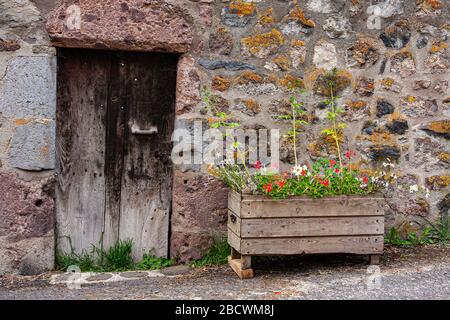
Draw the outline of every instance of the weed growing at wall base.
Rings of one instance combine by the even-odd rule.
[[[200,267],[218,265],[227,263],[230,252],[230,247],[226,240],[215,240],[215,241],[202,258],[191,263],[192,267]]]
[[[173,265],[176,261],[161,257],[157,257],[149,253],[143,255],[143,259],[136,264],[133,262],[132,255],[133,241],[128,239],[129,240],[119,241],[113,246],[106,250],[93,245],[91,251],[84,250],[80,253],[77,253],[72,250],[70,253],[56,253],[56,266],[58,270],[67,270],[68,267],[73,266],[78,266],[82,272],[117,272],[129,270],[152,270],[159,269]]]

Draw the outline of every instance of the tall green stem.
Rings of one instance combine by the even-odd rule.
[[[331,103],[333,118],[333,137],[335,141],[336,144],[339,161],[340,169],[342,173],[343,170],[343,165],[340,147],[339,141],[338,130],[336,121],[337,115],[335,108],[334,98],[333,87],[334,86],[330,85],[331,99]]]
[[[297,136],[296,127],[296,113],[297,113],[295,105],[296,103],[296,101],[294,101],[291,105],[292,112],[293,118],[293,145],[295,161],[295,166],[298,166],[297,150],[296,141],[296,134]]]

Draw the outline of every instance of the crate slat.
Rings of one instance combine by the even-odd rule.
[[[332,197],[334,198],[312,199],[299,198],[276,200],[271,199],[263,200],[242,200],[241,205],[239,209],[235,209],[236,205],[230,208],[234,212],[241,218],[270,218],[293,217],[323,217],[346,216],[379,216],[383,215],[383,209],[381,205],[381,201],[377,198],[359,197]]]
[[[285,237],[308,236],[335,236],[358,235],[382,235],[384,232],[384,216],[374,217],[366,217],[335,217],[331,218],[327,217],[323,218],[316,217],[308,218],[283,218],[261,219],[240,219],[236,217],[235,223],[229,223],[230,228],[234,228],[234,232],[242,238],[271,237]]]
[[[286,255],[297,254],[320,253],[341,253],[364,254],[382,254],[384,237],[382,236],[339,236],[337,237],[319,237],[285,238],[265,238],[241,239],[240,244],[240,250],[241,254],[250,255]]]

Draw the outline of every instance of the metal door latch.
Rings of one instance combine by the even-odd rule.
[[[153,135],[158,133],[158,127],[156,126],[150,126],[150,128],[148,129],[140,129],[138,125],[134,124],[131,127],[131,133],[135,135]]]

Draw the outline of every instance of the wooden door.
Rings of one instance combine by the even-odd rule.
[[[170,158],[171,148],[171,135],[173,131],[177,56],[168,54],[152,54],[71,49],[61,49],[58,54],[57,156],[58,169],[56,199],[58,246],[59,250],[67,252],[73,248],[77,253],[94,245],[107,248],[120,239],[134,239],[134,259],[140,259],[143,253],[150,252],[159,256],[168,255],[169,221],[171,207],[172,169]]]

